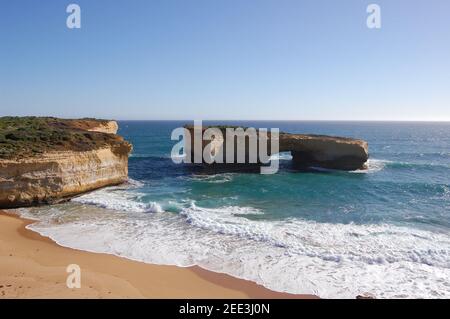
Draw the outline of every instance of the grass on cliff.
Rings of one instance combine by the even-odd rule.
[[[98,148],[123,142],[123,139],[113,134],[91,132],[84,130],[90,126],[94,126],[96,123],[101,124],[108,122],[104,120],[87,119],[75,120],[59,119],[50,117],[0,117],[0,159],[15,159],[39,155],[49,151],[84,151],[93,150]]]

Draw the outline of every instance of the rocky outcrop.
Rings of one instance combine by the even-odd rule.
[[[69,199],[74,196],[106,186],[116,185],[125,182],[128,177],[128,156],[132,148],[130,144],[117,136],[110,136],[110,133],[117,131],[117,123],[113,121],[103,122],[98,126],[88,123],[86,130],[105,133],[89,133],[92,134],[105,134],[104,139],[108,141],[86,150],[74,150],[68,149],[64,151],[56,150],[57,151],[47,150],[43,153],[36,156],[0,159],[0,208],[12,208],[60,202]],[[82,119],[77,121],[82,124]],[[100,135],[96,139],[102,139]],[[81,131],[85,131],[77,127]]]
[[[369,156],[368,149],[368,143],[362,140],[340,137],[317,135],[285,134],[280,134],[280,151],[290,151],[293,157],[294,163],[302,167],[318,167],[343,170],[354,170],[364,168]]]
[[[93,132],[98,132],[110,134],[117,134],[118,129],[118,125],[116,121],[105,121],[103,122],[96,122],[86,129],[87,130]]]
[[[368,149],[368,142],[358,139],[320,135],[308,135],[300,134],[280,133],[278,138],[279,146],[279,152],[292,152],[294,166],[303,169],[314,167],[351,171],[350,170],[364,169],[369,156]],[[211,145],[212,153],[218,154],[222,151],[225,159],[227,138],[226,127],[219,127],[223,136],[214,136],[212,140],[202,139],[202,151],[209,144]],[[185,145],[187,152],[191,153],[192,162],[194,162],[194,126],[185,126],[191,137],[191,142]],[[250,165],[249,158],[249,142],[247,138],[241,145],[245,145],[245,157],[246,161],[244,165]],[[234,137],[235,163],[237,150],[238,138]],[[270,142],[267,151],[272,156],[275,151],[271,151]],[[203,134],[208,127],[204,127],[201,132]],[[228,165],[233,166],[226,162],[224,165]],[[258,157],[257,163],[261,162]]]

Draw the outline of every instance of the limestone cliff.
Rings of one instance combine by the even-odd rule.
[[[280,135],[280,152],[286,151],[290,151],[293,157],[293,162],[301,167],[311,167],[315,166],[325,168],[344,170],[354,170],[364,168],[369,156],[368,147],[368,143],[362,140],[349,138],[319,135],[288,134],[284,133]]]
[[[115,133],[118,127],[116,121],[99,121],[97,126],[95,120],[75,120],[69,125],[63,122],[55,122],[64,126],[63,130],[68,130],[78,139],[73,141],[68,140],[62,151],[60,145],[48,145],[43,152],[35,153],[26,153],[12,148],[14,152],[0,158],[0,208],[11,208],[58,202],[101,187],[120,184],[126,181],[128,176],[128,156],[131,150],[131,145],[120,137],[110,133]],[[87,142],[78,140],[80,135],[87,136]],[[16,140],[16,142],[28,143],[28,141]],[[84,133],[82,132],[94,131],[94,133]],[[9,147],[12,142],[7,140]]]
[[[72,127],[81,129],[93,132],[98,132],[110,134],[117,134],[118,129],[118,125],[116,121],[109,120],[105,120],[101,121],[92,119],[83,119],[81,120],[73,120],[70,122],[70,126]]]

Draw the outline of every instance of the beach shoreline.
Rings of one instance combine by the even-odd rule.
[[[275,292],[253,282],[206,270],[197,266],[184,267],[148,264],[108,254],[88,252],[61,246],[51,240],[25,227],[35,221],[22,218],[12,211],[7,212],[0,210],[0,298],[195,298],[283,298],[312,299],[317,297],[310,295],[300,295]],[[81,288],[67,288],[66,281],[69,275],[66,271],[67,266],[73,264],[79,265],[81,270]]]

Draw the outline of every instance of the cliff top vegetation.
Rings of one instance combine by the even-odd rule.
[[[72,119],[62,119],[51,117],[0,117],[0,159],[17,159],[35,156],[51,151],[86,151],[93,150],[108,146],[123,146],[126,142],[119,135],[97,132],[92,132],[87,130],[109,123],[109,120],[100,120],[89,118],[70,120]]]

